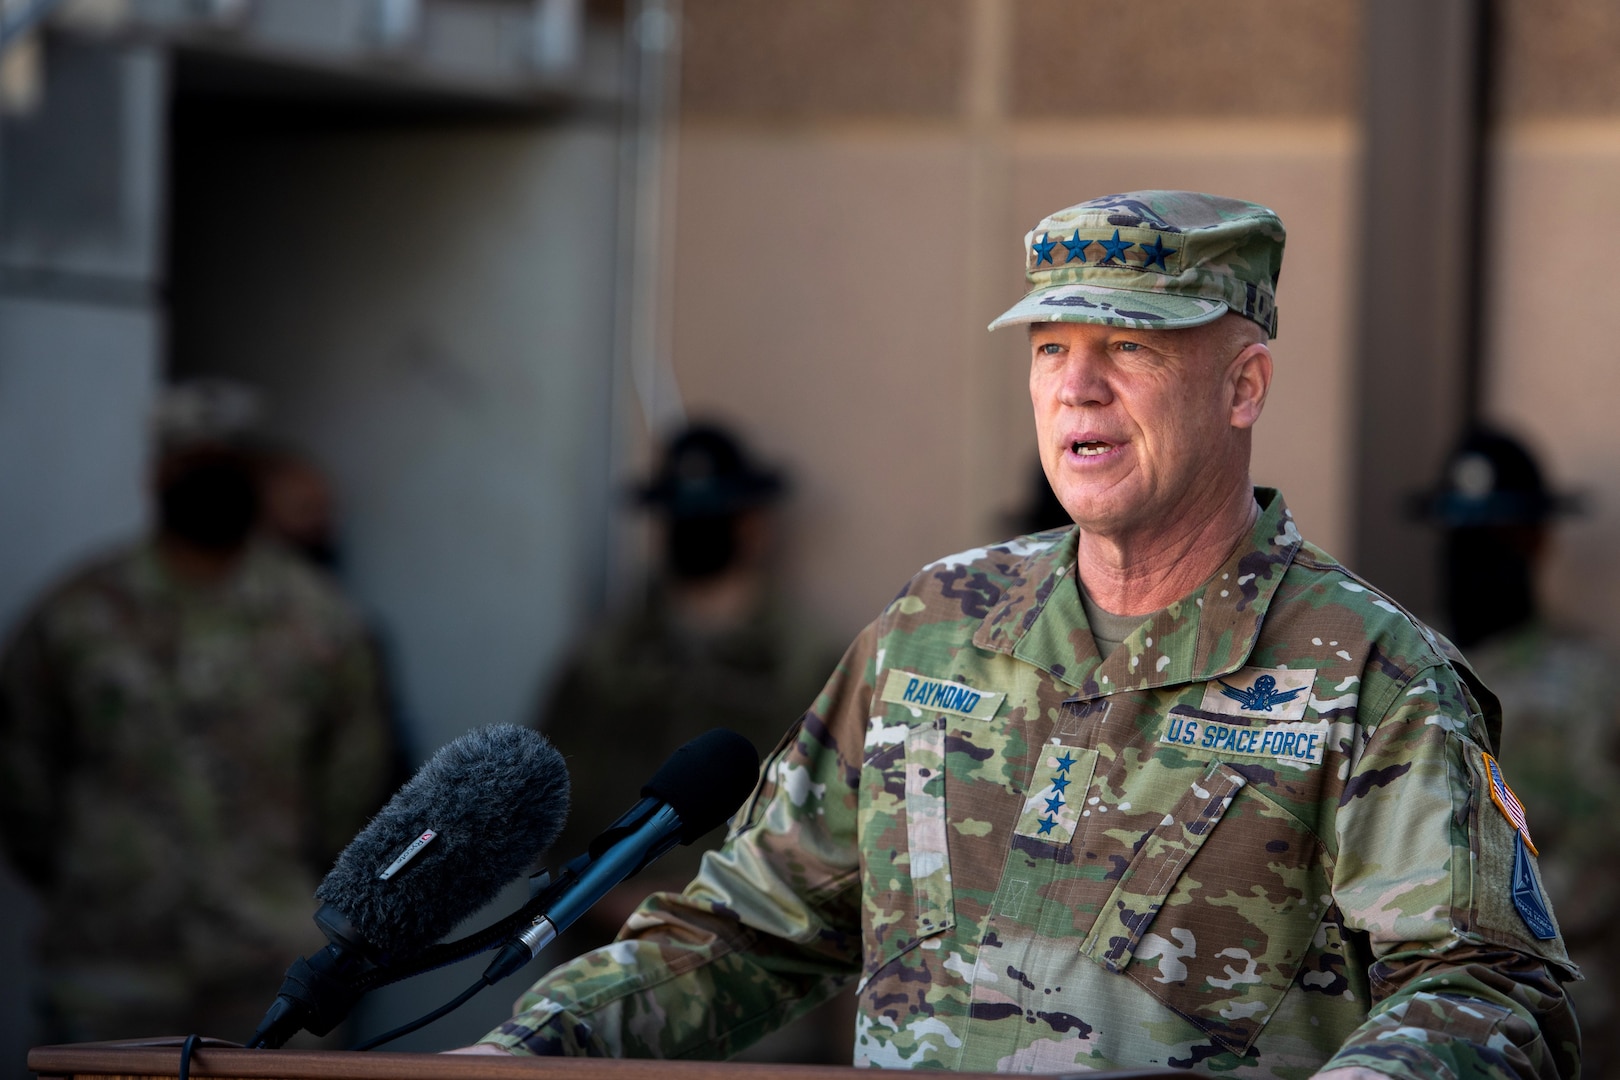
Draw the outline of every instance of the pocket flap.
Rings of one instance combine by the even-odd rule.
[[[1082,951],[1116,974],[1128,966],[1141,939],[1188,862],[1195,855],[1247,780],[1224,762],[1216,761],[1190,786],[1173,809],[1141,844],[1082,946]]]

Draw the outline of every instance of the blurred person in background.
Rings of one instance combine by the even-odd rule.
[[[265,534],[324,570],[334,573],[338,567],[339,555],[335,502],[328,476],[318,464],[302,453],[283,447],[260,450],[258,457],[258,485],[260,504],[260,527]]]
[[[788,488],[782,472],[759,464],[739,437],[718,423],[693,423],[669,437],[654,475],[635,491],[637,502],[655,517],[660,559],[642,603],[611,618],[584,637],[563,669],[541,713],[540,726],[567,759],[574,796],[566,828],[553,848],[563,859],[577,854],[634,802],[640,785],[681,745],[712,727],[728,727],[751,739],[762,758],[772,750],[833,671],[840,647],[779,592],[773,574],[777,506]],[[554,957],[572,955],[610,942],[629,913],[654,888],[679,888],[694,875],[703,851],[719,845],[723,828],[689,846],[679,846],[585,914],[554,950]],[[795,1043],[791,1037],[765,1052],[800,1060],[825,1058],[827,1039]],[[847,1048],[833,1051],[825,1060],[848,1061]]]
[[[330,477],[317,461],[299,449],[281,444],[257,446],[254,454],[259,506],[258,530],[262,538],[281,547],[320,573],[341,581],[344,570],[339,508]],[[409,733],[394,693],[392,654],[383,626],[367,618],[365,632],[373,656],[390,732],[390,762],[385,789],[393,791],[409,779],[413,771]]]
[[[46,917],[37,944],[42,1035],[55,1042],[194,1032],[241,1040],[250,1034],[291,959],[318,943],[309,898],[331,860],[386,796],[389,744],[376,671],[359,617],[326,577],[256,535],[255,462],[246,442],[258,408],[253,390],[233,383],[199,381],[174,386],[162,396],[155,416],[154,533],[94,562],[49,591],[14,630],[0,659],[0,840],[20,876],[40,892]]]
[[[1442,590],[1452,638],[1503,705],[1502,757],[1513,763],[1514,780],[1541,851],[1540,868],[1555,905],[1566,944],[1586,979],[1567,988],[1581,1021],[1586,1075],[1607,1077],[1620,1071],[1620,1014],[1615,1000],[1620,941],[1607,919],[1620,903],[1620,688],[1613,657],[1594,642],[1546,620],[1538,600],[1537,578],[1551,544],[1554,519],[1579,509],[1576,499],[1550,491],[1538,462],[1522,442],[1503,432],[1482,427],[1468,433],[1449,457],[1439,488],[1421,501],[1424,516],[1443,529]]]

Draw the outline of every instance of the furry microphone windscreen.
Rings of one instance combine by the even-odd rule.
[[[437,942],[462,920],[488,904],[506,884],[530,868],[563,829],[569,804],[569,779],[563,756],[538,732],[511,724],[476,729],[442,747],[397,793],[344,850],[314,895],[346,916],[368,946],[396,961]]]

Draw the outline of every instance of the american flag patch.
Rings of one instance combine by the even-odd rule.
[[[1495,758],[1488,753],[1482,755],[1490,779],[1492,800],[1518,832],[1533,855],[1540,855],[1530,837],[1525,810],[1522,804],[1507,786],[1501,770]]]

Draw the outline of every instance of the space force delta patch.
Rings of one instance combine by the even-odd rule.
[[[908,706],[919,712],[951,713],[985,721],[994,716],[1004,697],[1004,693],[983,691],[963,684],[925,676],[899,669],[891,669],[886,673],[881,698],[886,702]]]

